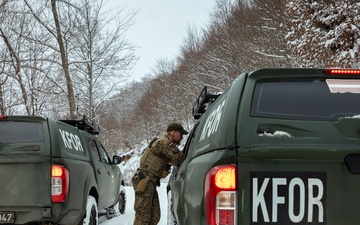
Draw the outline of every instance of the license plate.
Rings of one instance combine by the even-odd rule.
[[[15,214],[12,212],[0,212],[0,224],[10,224],[15,222]]]

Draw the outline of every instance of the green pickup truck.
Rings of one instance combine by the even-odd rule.
[[[123,186],[123,176],[118,166],[121,160],[120,156],[115,156],[111,160],[104,148],[98,140],[95,135],[99,133],[97,129],[84,118],[80,120],[66,120],[60,121],[49,118],[34,116],[0,116],[0,224],[56,225],[94,225],[98,224],[98,210],[106,211],[108,218],[122,213],[125,206],[125,194]]]
[[[172,224],[185,225],[258,225],[280,224],[313,225],[317,224],[328,225],[360,225],[360,70],[347,69],[269,68],[241,74],[222,94],[210,94],[205,87],[194,104],[193,115],[197,121],[188,138],[183,151],[186,157],[183,163],[178,167],[173,169],[168,185],[169,216]]]

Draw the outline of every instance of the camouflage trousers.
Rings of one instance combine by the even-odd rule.
[[[137,191],[138,185],[141,179],[137,172],[132,178],[132,182],[135,193],[135,199],[134,206],[135,214],[134,225],[157,225],[160,220],[161,213],[160,212],[160,208],[158,194],[156,189],[156,185],[150,180],[147,184],[144,192]]]

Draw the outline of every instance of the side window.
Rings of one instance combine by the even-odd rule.
[[[105,164],[110,164],[111,161],[106,151],[103,146],[99,143],[98,144],[100,157],[102,162],[107,163]]]
[[[90,139],[90,137],[88,140],[91,151],[91,153],[94,159],[99,162],[101,161],[100,158],[99,152],[97,148],[96,143],[94,139]]]

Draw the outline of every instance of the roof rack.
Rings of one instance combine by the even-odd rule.
[[[202,115],[207,109],[220,95],[221,94],[211,94],[207,92],[207,86],[204,86],[204,87],[201,92],[193,106],[192,113],[194,119],[199,119]]]
[[[78,128],[79,130],[83,130],[89,133],[94,135],[98,135],[99,133],[99,128],[95,128],[94,124],[89,122],[86,116],[84,115],[82,119],[80,120],[58,120],[62,122]]]

